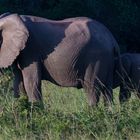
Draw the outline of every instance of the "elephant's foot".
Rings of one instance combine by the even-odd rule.
[[[104,102],[104,106],[108,106],[106,107],[111,106],[112,106],[113,102],[113,97],[112,97],[108,95],[103,95]]]
[[[42,101],[30,102],[28,101],[28,97],[26,96],[21,96],[21,97],[16,99],[15,103],[14,107],[15,105],[15,108],[17,111],[23,113],[21,112],[25,112],[26,109],[28,113],[33,111],[38,110],[38,111],[44,109],[44,105]]]
[[[18,94],[14,94],[14,98],[19,98],[21,96]]]
[[[121,92],[119,96],[120,103],[123,103],[129,100],[131,96],[131,93],[129,92]]]
[[[15,110],[18,110],[16,111],[23,113],[21,112],[25,112],[25,110],[28,110],[29,106],[28,97],[26,96],[20,96],[20,97],[15,99],[14,106]]]
[[[44,109],[44,106],[43,101],[38,101],[34,102],[29,102],[31,110],[33,110],[31,109],[35,110],[38,109],[36,110],[40,109]]]
[[[41,94],[39,92],[38,94],[31,96],[28,97],[28,101],[30,105],[30,108],[33,109],[41,108],[44,109],[44,107]]]
[[[89,99],[88,102],[89,106],[92,107],[96,107],[98,103],[98,102],[92,99]]]
[[[104,87],[102,91],[104,103],[104,106],[107,107],[112,106],[113,102],[113,93],[112,88],[110,88]]]
[[[100,94],[93,92],[93,93],[89,95],[88,93],[88,103],[90,107],[96,107],[98,105]]]
[[[113,107],[111,106],[115,103],[112,101],[108,101],[104,100],[104,106],[108,108],[112,107],[111,108]]]

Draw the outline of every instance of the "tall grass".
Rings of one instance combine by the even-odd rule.
[[[115,102],[110,109],[104,107],[102,100],[97,108],[89,108],[88,105],[86,95],[83,90],[79,90],[72,88],[63,88],[53,85],[48,82],[44,81],[42,86],[44,105],[44,109],[37,108],[35,109],[30,108],[25,100],[19,99],[14,99],[13,96],[12,84],[11,80],[7,80],[6,83],[2,84],[0,88],[0,140],[62,140],[121,140],[125,139],[136,140],[140,140],[140,101],[133,95],[131,99],[127,102],[121,105],[119,104],[118,97],[118,89],[114,89],[114,100]]]

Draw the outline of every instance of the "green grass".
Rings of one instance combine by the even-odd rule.
[[[97,108],[89,108],[88,105],[86,95],[83,90],[79,90],[72,88],[64,88],[58,87],[47,82],[43,82],[43,87],[42,85],[44,104],[44,109],[37,108],[35,109],[30,108],[26,105],[26,101],[21,99],[18,100],[13,98],[12,84],[11,80],[7,80],[5,83],[0,86],[0,140],[62,140],[122,140],[140,140],[140,101],[133,95],[129,101],[124,104],[120,106],[118,99],[118,88],[114,92],[114,98],[115,104],[108,108],[104,107],[102,100]]]

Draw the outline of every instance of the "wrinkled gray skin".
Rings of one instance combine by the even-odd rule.
[[[0,68],[5,68],[12,65],[15,77],[14,82],[14,88],[15,96],[19,98],[20,92],[26,92],[30,103],[42,100],[41,87],[41,80],[47,80],[57,85],[65,87],[71,87],[84,88],[87,93],[88,100],[90,105],[96,105],[99,100],[100,90],[105,96],[106,100],[112,101],[112,90],[113,78],[114,56],[114,52],[116,49],[119,56],[118,45],[114,38],[110,32],[105,26],[98,22],[94,20],[84,17],[80,17],[67,19],[59,21],[48,20],[43,18],[31,16],[23,15],[11,14],[2,17],[0,20],[1,41],[2,39],[0,54]]]
[[[115,69],[116,71],[114,81],[114,88],[117,88],[115,87],[120,86],[120,97],[119,95],[120,102],[123,102],[129,99],[131,95],[131,91],[137,91],[137,94],[140,99],[140,54],[134,53],[135,54],[130,53],[126,53],[121,56],[121,60],[123,68],[123,74],[120,74],[119,70],[120,68],[118,67],[119,62],[116,58],[115,62],[116,64],[115,63],[116,68]]]

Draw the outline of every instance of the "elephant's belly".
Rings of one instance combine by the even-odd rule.
[[[78,73],[68,62],[64,61],[63,62],[58,59],[56,60],[53,59],[49,60],[49,59],[44,62],[44,63],[47,70],[52,78],[58,85],[68,87],[77,87],[79,84],[77,73]]]

